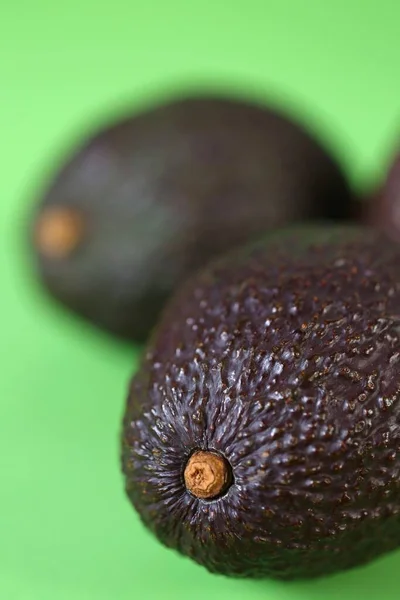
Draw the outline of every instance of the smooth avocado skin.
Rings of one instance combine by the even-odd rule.
[[[193,97],[169,101],[149,108],[93,134],[60,169],[36,208],[33,220],[33,244],[39,275],[45,287],[62,304],[99,327],[121,337],[138,342],[146,339],[171,293],[185,278],[217,255],[256,237],[270,229],[308,218],[342,219],[350,216],[352,194],[340,167],[324,148],[299,125],[269,109],[249,102],[219,97]]]
[[[143,522],[161,542],[198,562],[212,572],[231,576],[288,579],[319,577],[365,563],[400,546],[400,248],[376,232],[362,227],[314,226],[289,229],[220,259],[186,283],[171,301],[149,343],[140,368],[132,380],[124,418],[122,441],[122,464],[128,496]],[[206,465],[206,453],[221,457]]]

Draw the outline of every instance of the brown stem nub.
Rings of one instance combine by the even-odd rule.
[[[196,451],[189,459],[186,465],[184,473],[184,479],[187,490],[197,497],[203,499],[212,499],[222,494],[230,483],[231,479],[231,469],[229,463],[220,455],[210,451]]]
[[[82,217],[77,210],[61,206],[57,207],[46,208],[38,218],[35,227],[34,238],[35,236],[35,245],[42,254],[50,258],[64,258],[74,251],[82,239],[84,226]]]

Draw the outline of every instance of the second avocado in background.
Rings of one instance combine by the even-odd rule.
[[[39,276],[50,294],[65,306],[104,330],[120,337],[140,343],[147,338],[169,296],[184,279],[217,255],[255,238],[267,231],[294,222],[312,219],[346,219],[352,215],[352,195],[345,177],[338,165],[321,144],[299,125],[273,110],[252,103],[216,96],[188,97],[149,108],[95,133],[60,170],[37,207],[33,219],[32,234]]]
[[[385,175],[374,193],[365,204],[365,219],[367,223],[372,225],[383,231],[388,237],[399,243],[400,241],[400,144],[390,158]]]

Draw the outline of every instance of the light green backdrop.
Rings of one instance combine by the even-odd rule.
[[[365,568],[324,581],[285,585],[273,582],[230,581],[213,575],[162,547],[143,530],[124,497],[118,465],[117,437],[126,384],[138,352],[111,340],[54,309],[37,291],[26,264],[27,252],[21,241],[26,207],[60,153],[93,124],[152,93],[202,81],[272,96],[315,127],[342,159],[354,183],[361,187],[378,177],[396,136],[400,106],[400,3],[390,0],[234,0],[84,1],[23,0],[1,3],[0,14],[0,373],[0,600],[123,600],[139,598],[282,600],[398,600],[400,593],[400,553],[396,553]]]

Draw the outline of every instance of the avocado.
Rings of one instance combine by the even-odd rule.
[[[179,283],[218,254],[254,238],[266,230],[306,218],[344,219],[350,213],[351,193],[343,173],[324,148],[301,127],[284,116],[254,103],[215,96],[189,96],[151,106],[93,133],[60,169],[35,207],[32,228],[33,252],[40,279],[50,294],[66,307],[108,332],[139,343],[146,339],[168,297]]]
[[[197,561],[211,572],[238,577],[311,578],[358,566],[400,546],[400,247],[366,226],[314,225],[307,227],[291,227],[218,259],[189,280],[174,294],[148,344],[139,370],[132,380],[123,421],[121,452],[126,493],[144,523],[162,543]]]
[[[376,193],[371,198],[367,210],[367,216],[368,222],[386,233],[391,238],[395,241],[400,242],[400,147],[397,152],[392,158],[383,180]]]

